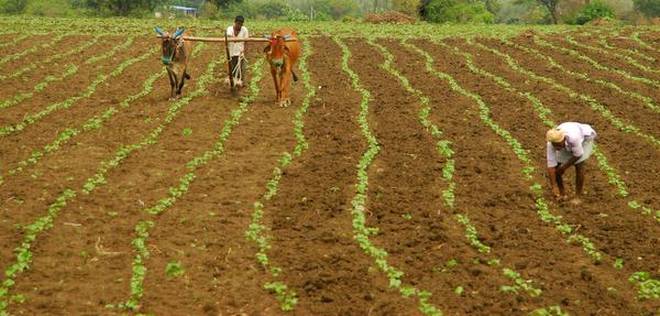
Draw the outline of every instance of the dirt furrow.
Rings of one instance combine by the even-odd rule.
[[[604,252],[613,258],[620,257],[627,263],[626,271],[654,271],[654,263],[657,259],[657,254],[654,250],[657,238],[648,236],[658,236],[658,226],[652,217],[639,214],[629,208],[624,200],[618,197],[612,186],[607,183],[607,179],[595,166],[595,157],[589,161],[586,183],[586,195],[584,203],[576,207],[569,205],[558,206],[561,213],[568,222],[580,226],[580,232],[591,239]],[[630,149],[634,139],[630,139],[620,144],[615,144],[616,139],[624,135],[599,120],[599,115],[574,104],[571,99],[549,86],[533,82],[508,68],[498,56],[471,46],[459,45],[461,49],[473,55],[478,66],[505,79],[518,89],[531,93],[539,99],[547,108],[551,109],[556,122],[572,121],[591,122],[599,133],[598,147],[608,156],[609,162],[616,166],[626,155],[641,163],[646,159],[630,155],[644,155]],[[511,129],[528,148],[537,148],[530,152],[537,162],[538,169],[541,175],[545,168],[545,156],[543,135],[546,127],[538,122],[530,134],[527,128],[520,127],[521,122],[529,122],[519,118],[512,119],[510,115],[498,114],[502,122],[509,122]],[[628,149],[625,156],[614,154],[618,150]],[[518,113],[520,110],[512,111],[510,103],[505,111]],[[651,192],[643,192],[639,195],[653,197]],[[567,183],[569,189],[574,188],[570,178]],[[524,64],[532,64],[528,61],[519,60]],[[623,169],[627,172],[635,171]]]
[[[573,58],[568,58],[564,55],[554,50],[540,50],[543,54],[553,59],[571,71],[587,74],[591,79],[602,80],[613,83],[620,87],[624,92],[618,93],[609,88],[595,82],[575,78],[558,69],[550,67],[539,72],[556,79],[575,90],[592,96],[611,110],[617,116],[655,135],[660,134],[660,128],[655,124],[649,123],[649,118],[658,117],[658,112],[651,109],[638,99],[624,95],[626,91],[632,91],[642,96],[650,98],[653,106],[657,107],[660,102],[660,93],[645,85],[626,80],[622,80],[613,73],[596,69]],[[533,60],[537,63],[541,62],[545,65],[550,65],[536,56],[502,44],[496,40],[484,40],[490,47],[496,47],[518,59]],[[523,47],[538,49],[532,42],[523,38],[517,38],[514,43]]]
[[[586,48],[575,45],[567,41],[567,39],[562,36],[556,36],[544,36],[543,39],[557,45],[575,50],[579,52],[583,55],[591,58],[609,67],[625,70],[632,75],[657,81],[660,80],[660,74],[656,71],[660,71],[660,69],[656,69],[653,66],[654,71],[645,70],[635,66],[616,56],[609,54],[598,53]]]
[[[181,314],[192,313],[200,315],[274,313],[279,309],[278,302],[263,289],[264,277],[254,258],[254,249],[244,234],[250,222],[253,203],[262,195],[272,171],[282,153],[293,146],[293,113],[301,101],[302,88],[299,83],[293,86],[292,106],[282,108],[275,106],[272,80],[269,73],[261,82],[261,94],[258,99],[250,108],[225,145],[225,154],[216,161],[197,171],[198,177],[186,195],[155,221],[156,225],[150,232],[150,247],[155,250],[146,262],[147,272],[142,310],[159,314]],[[168,277],[164,271],[169,262],[181,262],[186,274],[178,278]],[[224,92],[218,97],[229,98],[228,94]],[[183,288],[186,295],[180,295]]]
[[[166,195],[165,191],[184,170],[185,162],[209,146],[217,134],[219,122],[228,115],[229,109],[236,102],[206,96],[183,108],[173,122],[165,128],[159,142],[140,151],[135,152],[107,175],[107,186],[99,186],[89,196],[79,192],[78,200],[70,201],[53,227],[35,247],[33,270],[18,279],[16,289],[35,299],[34,304],[25,304],[15,307],[41,311],[50,310],[76,314],[94,309],[96,313],[108,313],[103,308],[106,303],[117,303],[126,298],[130,276],[130,266],[132,250],[130,245],[134,224],[142,215],[143,203],[152,203]],[[124,138],[111,140],[107,147],[79,146],[80,153],[93,155],[106,160],[118,147],[137,141],[150,133],[149,127],[155,127],[162,123],[163,117],[168,114],[168,107],[173,103],[166,101],[169,91],[168,86],[163,93],[145,104],[153,107],[154,111],[134,113],[123,117],[138,121],[126,126],[140,128],[126,128]],[[219,57],[205,52],[197,64],[193,64],[192,74],[203,73],[203,61]],[[35,293],[57,292],[57,297],[42,302]],[[79,284],[77,277],[84,279],[98,277],[105,281]],[[103,135],[88,135],[100,143],[103,144]],[[145,122],[141,124],[145,114],[158,123]],[[106,293],[106,287],[97,287],[102,282],[115,290]],[[96,171],[99,159],[89,166],[89,170]],[[118,248],[121,254],[116,256],[110,252]],[[188,127],[193,131],[189,136],[183,131]],[[71,265],[71,257],[82,260]],[[81,178],[90,177],[89,173]]]
[[[620,131],[598,113],[590,109],[582,102],[571,98],[566,94],[555,90],[546,84],[542,84],[535,89],[547,90],[553,94],[552,98],[543,100],[549,108],[554,110],[555,106],[563,105],[561,112],[557,112],[558,122],[573,120],[592,124],[596,129],[599,136],[599,143],[612,164],[626,183],[633,194],[639,197],[645,206],[658,209],[660,204],[657,195],[652,193],[660,191],[660,184],[648,178],[646,174],[652,174],[660,172],[656,162],[660,157],[660,152],[655,148],[639,137]],[[555,78],[563,84],[571,80],[557,70],[550,70],[543,67],[533,67],[539,62],[533,57],[494,43],[488,42],[488,46],[509,54],[515,58],[520,65],[544,76]],[[491,61],[501,59],[490,52],[465,45],[460,41],[451,42],[469,52],[487,58]],[[478,63],[487,69],[498,69],[493,73],[511,72],[505,64],[495,65],[489,65],[483,60]],[[640,125],[647,126],[654,125],[656,115],[638,115]],[[589,94],[600,100],[608,99],[607,94],[590,89]],[[645,113],[639,106],[627,108],[626,112]],[[521,81],[520,74],[512,74],[516,83]]]
[[[272,247],[267,253],[274,266],[284,269],[280,277],[286,285],[297,293],[299,302],[295,309],[299,314],[328,315],[366,315],[371,311],[377,314],[398,313],[414,313],[414,302],[401,299],[397,293],[387,289],[387,281],[373,266],[372,260],[360,250],[353,238],[350,209],[350,203],[355,193],[355,167],[366,146],[360,134],[357,122],[359,97],[352,89],[341,70],[341,50],[330,38],[313,38],[312,45],[315,53],[308,63],[315,87],[319,87],[305,120],[305,133],[309,146],[305,153],[289,166],[281,178],[277,195],[264,205],[264,222],[267,227],[271,227]]]

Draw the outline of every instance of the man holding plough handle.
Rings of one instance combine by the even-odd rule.
[[[233,78],[236,86],[241,87],[246,83],[244,82],[246,67],[245,50],[246,42],[230,42],[232,43],[227,43],[229,52],[229,68],[230,74]],[[229,37],[233,37],[243,39],[249,39],[249,33],[247,28],[243,26],[244,21],[244,17],[239,15],[234,19],[234,24],[228,27],[225,34]],[[225,80],[228,85],[230,83],[230,79],[228,78]]]
[[[584,161],[590,157],[593,151],[594,141],[597,136],[596,132],[590,125],[573,122],[565,122],[555,128],[548,130],[546,134],[547,146],[547,163],[549,176],[553,194],[557,200],[561,201],[566,199],[562,176],[567,169],[574,165],[576,170],[576,198],[571,201],[575,204],[580,204],[583,192],[585,169]]]

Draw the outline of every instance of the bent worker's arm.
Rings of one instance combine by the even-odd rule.
[[[561,193],[557,182],[557,167],[548,167],[548,175],[550,179],[551,186],[552,192],[556,199],[561,197]]]
[[[546,151],[547,159],[548,175],[550,179],[551,187],[553,194],[556,198],[561,198],[561,192],[557,180],[557,176],[558,176],[557,172],[558,164],[555,151],[551,143],[549,141],[546,145],[547,153]]]

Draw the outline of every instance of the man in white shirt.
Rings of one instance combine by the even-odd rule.
[[[596,132],[590,125],[573,122],[565,122],[555,128],[551,129],[546,133],[547,149],[547,160],[548,172],[554,196],[559,200],[566,199],[562,177],[565,171],[570,167],[574,165],[576,169],[576,193],[577,197],[573,200],[576,204],[581,202],[580,199],[583,193],[584,177],[585,172],[584,161],[591,156],[593,149],[594,141],[597,136]]]
[[[230,59],[230,67],[235,85],[241,87],[243,87],[246,70],[245,48],[246,44],[245,42],[230,42],[228,44]],[[244,21],[244,17],[240,15],[236,17],[233,25],[227,28],[226,33],[229,38],[249,38],[248,29],[243,26]],[[227,78],[225,83],[229,83],[229,78]]]

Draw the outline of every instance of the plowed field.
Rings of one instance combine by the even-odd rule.
[[[303,55],[295,70],[300,80],[292,85],[292,105],[278,108],[270,72],[258,44],[249,46],[248,85],[234,96],[223,83],[227,71],[221,45],[196,43],[189,67],[192,76],[181,99],[169,102],[169,85],[160,58],[159,42],[143,32],[95,32],[96,25],[74,31],[6,33],[0,46],[0,267],[0,315],[441,315],[657,315],[660,309],[660,41],[660,31],[649,29],[568,29],[555,32],[528,31],[512,36],[407,36],[399,38],[353,33],[336,36],[302,29]],[[546,177],[545,130],[565,121],[589,122],[598,133],[596,153],[587,161],[586,194],[581,204],[554,201]],[[570,195],[575,185],[573,168],[565,179]]]

